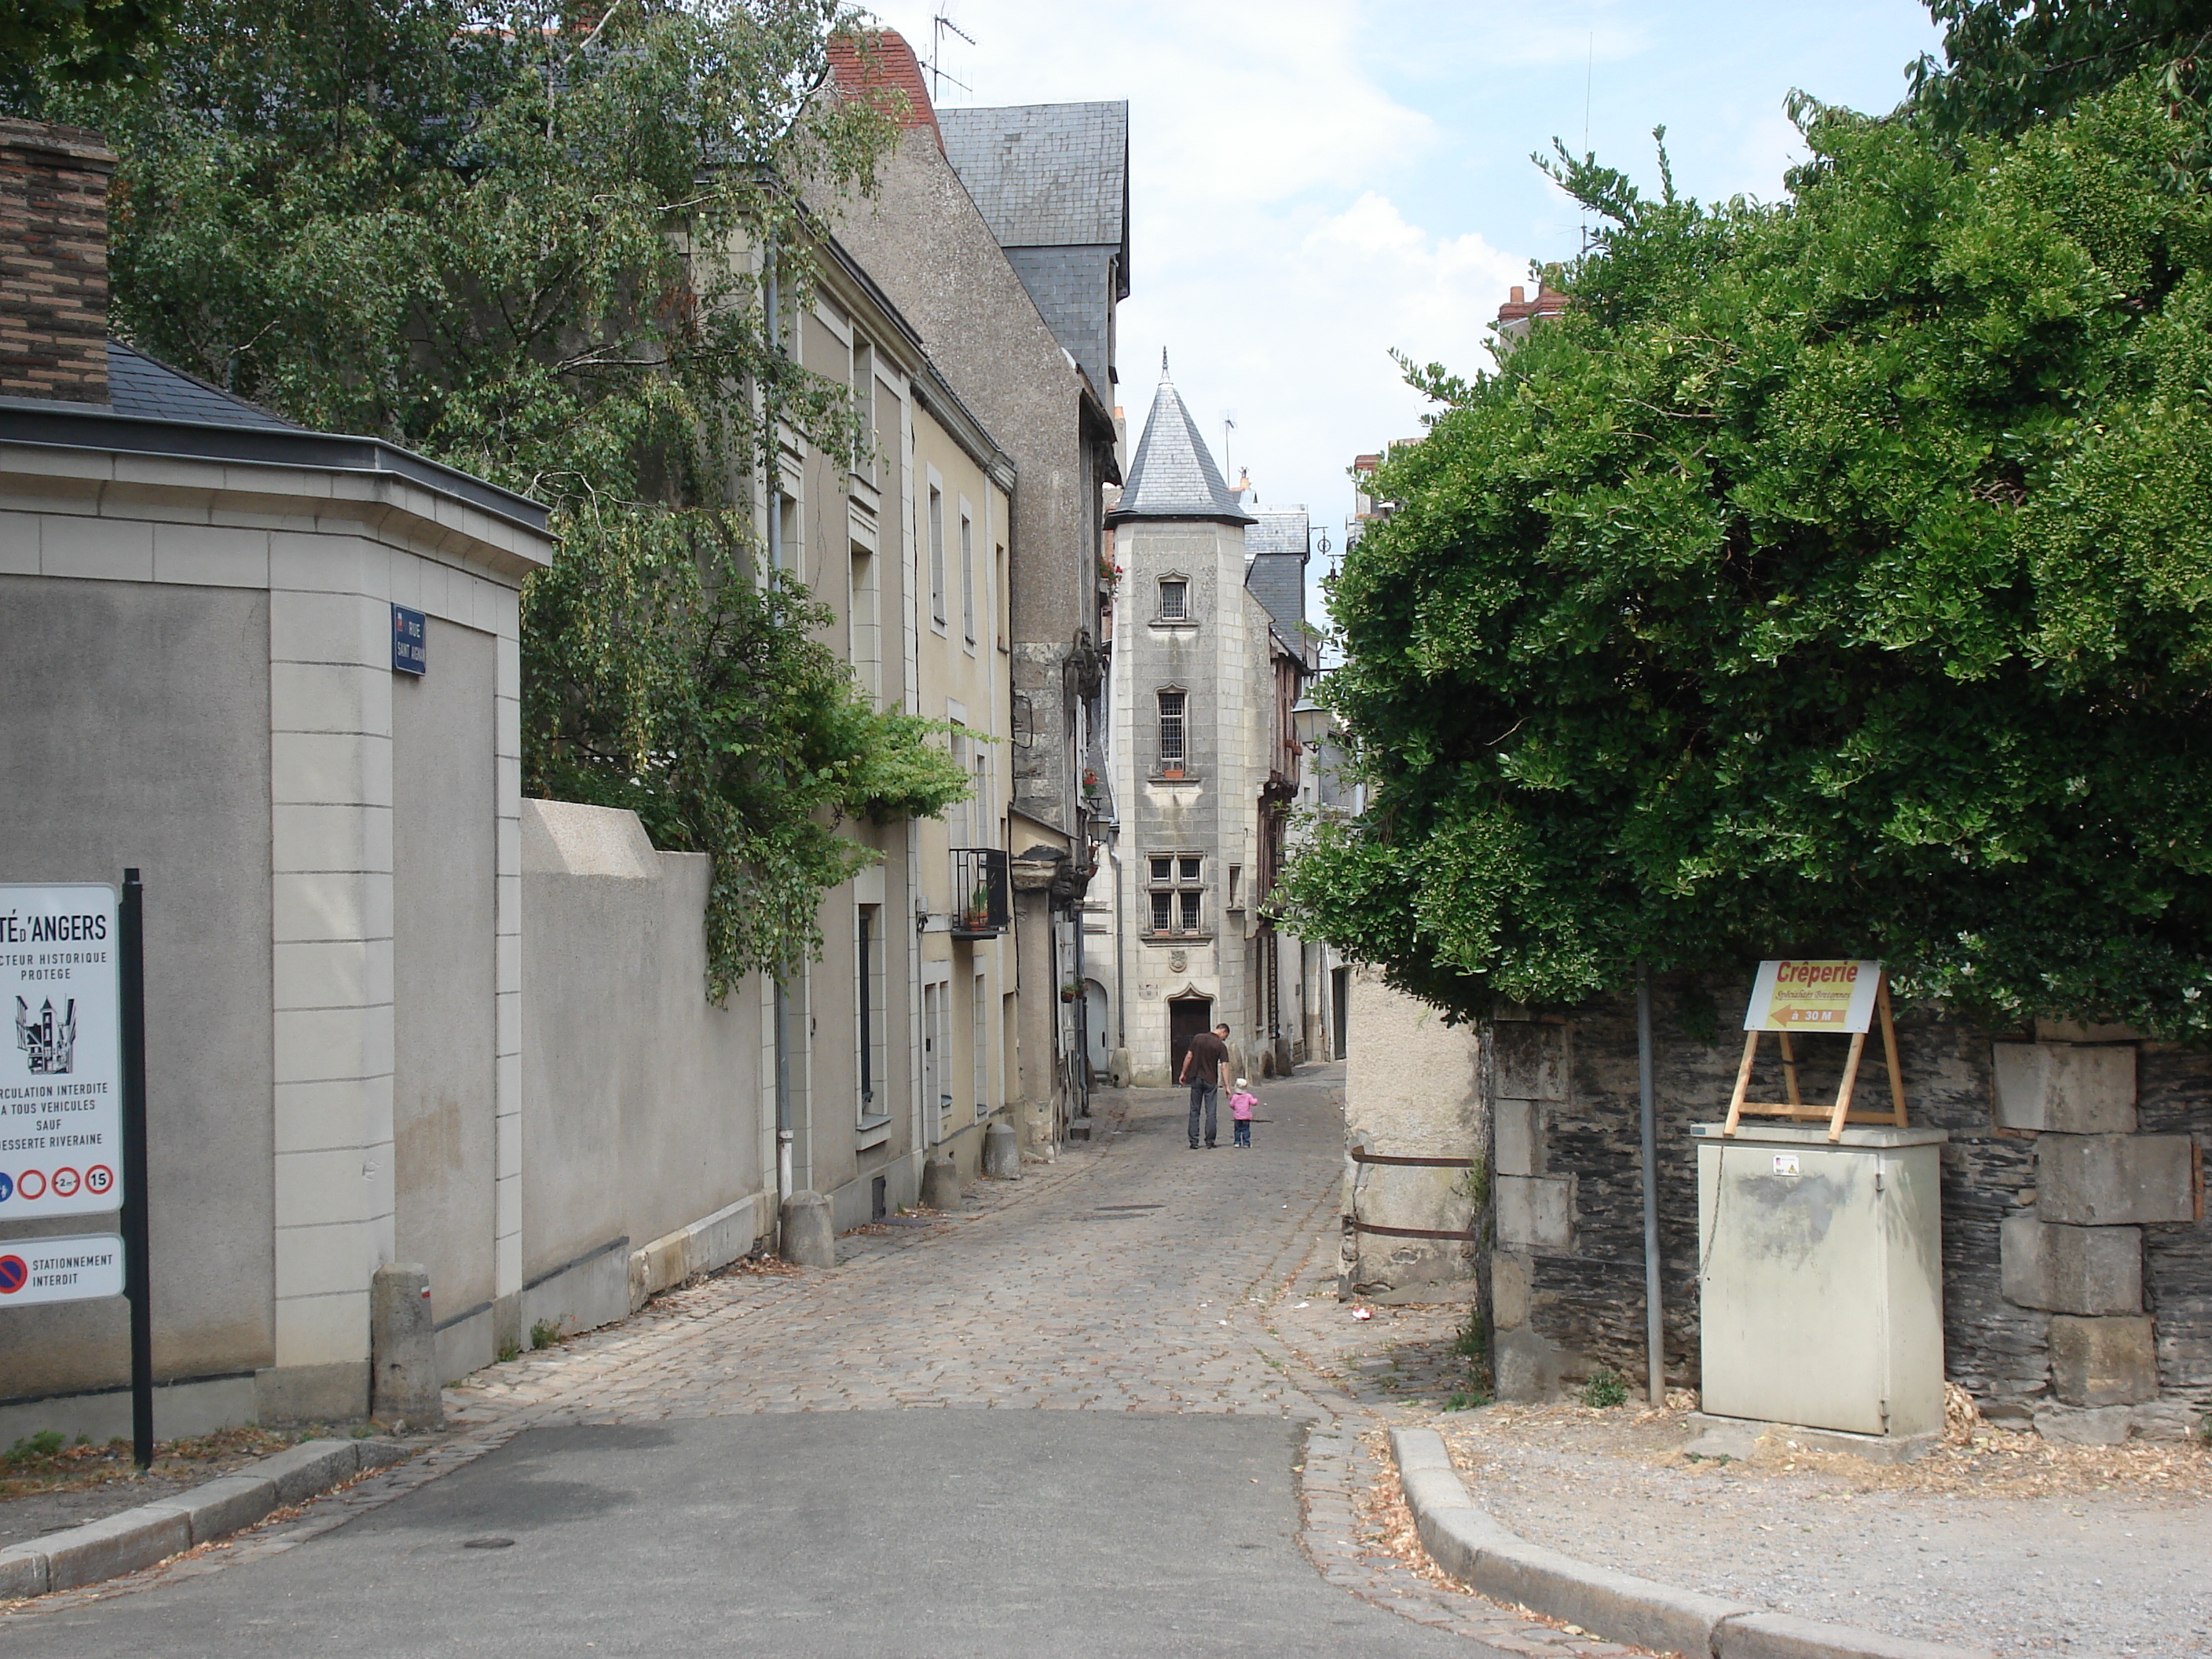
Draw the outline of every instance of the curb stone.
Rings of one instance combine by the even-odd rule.
[[[1702,1659],[1990,1659],[1986,1651],[1936,1644],[1781,1613],[1661,1584],[1589,1564],[1522,1540],[1474,1503],[1452,1465],[1442,1437],[1433,1430],[1393,1428],[1389,1434],[1407,1504],[1424,1547],[1440,1567],[1483,1595],[1576,1624],[1605,1639]]]
[[[212,1480],[177,1497],[150,1502],[93,1522],[0,1550],[0,1601],[34,1597],[125,1575],[258,1522],[272,1512],[305,1501],[361,1474],[386,1467],[410,1456],[410,1448],[386,1439],[324,1440],[307,1441],[257,1462],[237,1474]]]

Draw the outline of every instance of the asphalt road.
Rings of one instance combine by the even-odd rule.
[[[1324,1583],[1295,1545],[1297,1425],[1256,1416],[932,1409],[720,1417],[635,1426],[541,1428],[350,1524],[274,1558],[0,1628],[0,1648],[49,1659],[257,1659],[260,1656],[661,1656],[684,1653],[1046,1659],[1054,1656],[1477,1656],[1494,1650],[1384,1612]]]

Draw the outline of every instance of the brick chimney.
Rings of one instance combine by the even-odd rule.
[[[106,316],[107,185],[117,161],[96,131],[0,117],[0,397],[107,403]]]

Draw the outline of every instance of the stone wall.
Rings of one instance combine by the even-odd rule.
[[[2034,1425],[2054,1437],[2179,1437],[2212,1403],[2212,1229],[2203,1218],[2202,1146],[2212,1137],[2212,1056],[2106,1028],[1980,1029],[1924,1009],[1899,1009],[1899,1034],[1911,1122],[1948,1130],[1942,1188],[1947,1374],[1974,1394],[1990,1419]],[[1605,1366],[1636,1380],[1646,1373],[1634,1000],[1601,997],[1553,1019],[1498,1019],[1483,1032],[1496,1142],[1498,1248],[1493,1261],[1500,1390],[1508,1398],[1543,1398]],[[1688,1126],[1723,1117],[1739,1055],[1745,981],[1683,975],[1654,981],[1654,1019],[1663,1306],[1669,1382],[1697,1386],[1696,1170]],[[1802,1067],[1806,1098],[1832,1097],[1844,1044],[1808,1042]],[[1877,1036],[1861,1070],[1859,1104],[1886,1100]],[[1765,1043],[1753,1096],[1783,1086],[1776,1045]]]

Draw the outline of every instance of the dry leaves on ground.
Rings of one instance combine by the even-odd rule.
[[[0,1455],[0,1501],[56,1492],[83,1490],[116,1480],[138,1478],[129,1441],[118,1439],[101,1444],[58,1445],[58,1436],[17,1442],[13,1449]],[[214,1475],[295,1443],[303,1435],[249,1427],[230,1429],[157,1444],[152,1473],[157,1475]]]
[[[1820,1478],[1861,1492],[1917,1492],[2035,1498],[2111,1491],[2212,1498],[2212,1451],[2191,1443],[2134,1441],[2118,1446],[2068,1446],[1952,1413],[1948,1429],[1971,1436],[1963,1444],[1945,1444],[1912,1463],[1890,1466],[1790,1442],[1781,1430],[1769,1432],[1748,1460],[1726,1462],[1686,1459],[1680,1449],[1690,1431],[1680,1410],[1592,1409],[1570,1404],[1487,1407],[1475,1420],[1454,1416],[1440,1424],[1456,1462],[1470,1473],[1517,1445],[1613,1456],[1751,1478]]]

